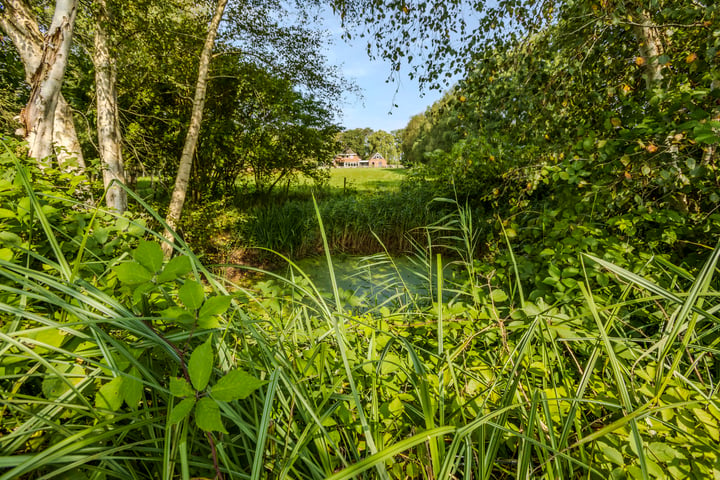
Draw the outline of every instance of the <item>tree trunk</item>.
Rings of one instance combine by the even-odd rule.
[[[26,3],[20,0],[8,0],[5,4],[5,9],[0,15],[0,26],[12,41],[22,60],[26,74],[25,81],[32,86],[32,79],[41,62],[43,51],[43,37],[32,12]],[[66,171],[84,170],[85,166],[84,159],[77,136],[71,109],[60,92],[55,111],[53,134],[53,140],[56,154],[60,168]],[[27,136],[23,130],[22,137]]]
[[[715,169],[715,158],[717,150],[717,144],[710,144],[705,147],[703,153],[701,160],[701,165],[708,166],[712,165],[712,168]],[[710,121],[713,122],[720,122],[720,111],[714,108]],[[720,134],[720,130],[719,132],[718,129],[714,129],[716,134]]]
[[[649,91],[659,85],[663,78],[663,70],[664,66],[659,62],[659,58],[664,52],[664,48],[660,30],[652,21],[651,17],[645,10],[640,13],[640,21],[634,27],[634,32],[639,44],[640,55],[644,60],[645,77],[647,90]]]
[[[31,100],[21,115],[24,125],[23,135],[28,139],[32,138],[31,153],[36,158],[40,159],[37,155],[49,156],[54,143],[57,147],[57,156],[62,168],[69,170],[84,166],[84,161],[79,146],[70,108],[59,91],[67,60],[76,10],[76,1],[57,1],[52,24],[44,40],[30,8],[25,2],[18,0],[8,0],[0,17],[0,26],[11,39],[20,55],[26,71],[26,80],[32,88]]]
[[[104,186],[107,190],[106,197],[106,206],[122,214],[127,208],[127,192],[116,182],[126,183],[121,147],[121,136],[119,124],[119,110],[117,102],[116,85],[116,70],[109,51],[106,29],[108,21],[106,0],[96,0],[96,23],[95,27],[93,61],[95,68],[98,143],[103,175]]]
[[[166,256],[171,256],[174,238],[171,230],[175,229],[181,217],[183,207],[187,193],[188,185],[202,120],[207,88],[207,80],[211,56],[220,22],[228,0],[218,0],[215,12],[211,21],[200,58],[198,75],[189,127],[179,164],[178,170],[166,220],[168,227],[163,234],[167,242],[163,244],[163,249]]]
[[[82,173],[85,169],[85,163],[75,127],[71,108],[61,92],[58,97],[58,102],[55,111],[53,131],[53,139],[55,152],[60,170],[67,172],[75,172]]]

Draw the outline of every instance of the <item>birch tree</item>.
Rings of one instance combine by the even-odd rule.
[[[105,28],[108,23],[107,0],[96,0],[93,60],[95,71],[97,114],[97,126],[98,144],[102,167],[103,182],[106,190],[106,203],[108,207],[120,213],[124,212],[127,207],[127,193],[116,182],[126,182],[125,176],[121,145],[121,137],[119,121],[119,112],[116,89],[116,73],[114,60],[111,56],[108,43],[108,35]]]
[[[42,55],[38,66],[32,75],[30,99],[20,115],[20,119],[25,131],[25,137],[29,145],[29,156],[35,159],[43,165],[49,166],[47,159],[53,154],[53,138],[55,113],[66,67],[72,39],[72,33],[77,12],[77,0],[57,0],[51,25],[44,37]]]
[[[215,11],[210,23],[199,61],[199,67],[189,128],[186,137],[176,177],[175,185],[172,193],[166,221],[168,227],[163,234],[167,242],[163,244],[163,249],[166,256],[171,255],[174,238],[171,230],[175,229],[181,216],[187,193],[193,158],[195,154],[201,126],[207,90],[208,74],[212,53],[220,23],[228,0],[218,0]]]
[[[2,3],[3,8],[0,12],[0,27],[12,41],[22,60],[25,71],[25,80],[29,85],[33,85],[33,78],[41,65],[43,56],[44,40],[37,21],[33,13],[27,3],[21,0],[7,0]],[[71,108],[61,93],[58,93],[54,112],[52,134],[56,157],[61,168],[66,171],[71,171],[77,168],[84,169],[85,165],[83,156],[78,139]],[[24,138],[27,134],[27,130],[19,132]]]

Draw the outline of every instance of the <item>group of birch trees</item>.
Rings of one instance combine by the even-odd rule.
[[[300,104],[308,107],[293,117],[283,117],[287,125],[301,123],[309,110],[316,114],[306,132],[324,131],[320,142],[332,143],[335,108],[345,86],[336,68],[327,65],[321,50],[324,40],[321,32],[305,21],[312,4],[229,0],[194,2],[183,0],[159,2],[153,0],[80,2],[76,0],[37,1],[3,0],[0,4],[0,22],[3,56],[21,61],[28,91],[18,90],[26,99],[16,118],[16,132],[28,142],[29,154],[43,168],[56,167],[66,172],[86,169],[87,150],[99,158],[107,206],[121,213],[128,207],[124,185],[128,180],[125,157],[130,157],[135,170],[158,169],[174,181],[167,217],[168,227],[176,228],[194,171],[199,171],[197,146],[204,127],[203,116],[208,95],[224,97],[234,103],[223,105],[213,102],[216,109],[238,113],[220,119],[234,127],[226,130],[227,136],[249,136],[246,119],[253,118],[256,131],[262,111],[248,114],[242,100],[263,95],[271,79],[280,79],[284,89],[304,94],[286,95],[265,110],[295,112]],[[229,147],[218,165],[245,164],[252,152]],[[63,95],[63,82],[70,77],[77,82],[66,89],[85,99],[85,104],[72,106]],[[244,92],[244,99],[224,91],[213,91],[213,83]],[[10,61],[2,70],[6,79],[12,66]],[[223,78],[244,75],[228,85]],[[236,165],[216,177],[240,170]],[[78,133],[77,124],[92,126]],[[0,107],[13,108],[12,101]],[[267,117],[269,123],[280,115]]]

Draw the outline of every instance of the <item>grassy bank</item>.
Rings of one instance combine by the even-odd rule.
[[[332,176],[328,185],[316,187],[300,183],[289,190],[259,201],[250,196],[192,205],[186,212],[182,232],[190,244],[207,255],[211,262],[224,263],[231,258],[247,263],[262,263],[262,255],[257,249],[268,249],[297,259],[322,253],[323,247],[312,199],[317,201],[324,221],[329,248],[333,253],[368,254],[388,251],[397,254],[410,251],[413,242],[427,235],[423,228],[441,218],[447,210],[444,205],[433,202],[433,191],[421,184],[402,183],[408,173],[402,169],[331,169]]]

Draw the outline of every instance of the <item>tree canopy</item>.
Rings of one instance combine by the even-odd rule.
[[[74,40],[63,89],[73,110],[83,152],[91,158],[101,157],[96,135],[101,115],[98,101],[104,92],[95,80],[97,43],[94,36],[102,25],[114,91],[109,98],[117,98],[118,139],[130,183],[138,175],[159,174],[168,183],[175,175],[189,121],[198,67],[197,61],[215,2],[203,2],[138,0],[123,2],[109,0],[104,21],[100,23],[93,10],[82,4],[78,11]],[[348,87],[336,67],[328,64],[322,52],[324,35],[306,20],[316,6],[311,2],[251,2],[231,1],[224,12],[210,62],[208,101],[199,137],[204,151],[198,152],[193,179],[223,178],[222,182],[212,183],[212,190],[219,194],[219,186],[229,187],[234,180],[225,174],[240,171],[252,156],[256,164],[261,155],[250,156],[245,136],[232,148],[233,136],[242,130],[246,136],[250,128],[268,128],[270,119],[277,120],[274,133],[288,139],[298,137],[298,145],[312,157],[317,148],[299,143],[311,137],[332,135],[338,100]],[[0,46],[7,61],[0,68],[0,78],[3,82],[2,111],[4,131],[10,135],[18,126],[13,121],[27,96],[14,46],[5,35]],[[15,0],[2,4],[1,19],[11,20],[18,11],[44,31],[51,20],[53,9],[50,3]],[[262,103],[270,83],[279,100],[270,110],[295,109],[284,117],[269,115],[267,110],[251,113],[251,107]],[[290,171],[295,167],[286,161],[276,170],[267,163],[264,176]],[[297,158],[297,169],[303,169],[306,159],[289,153],[284,159]],[[191,183],[191,188],[200,190],[203,184]],[[298,111],[305,109],[304,120],[300,120]],[[318,118],[308,121],[310,110]],[[231,118],[234,123],[216,124]],[[302,133],[298,132],[299,124],[305,125]],[[218,172],[207,171],[218,165]]]

